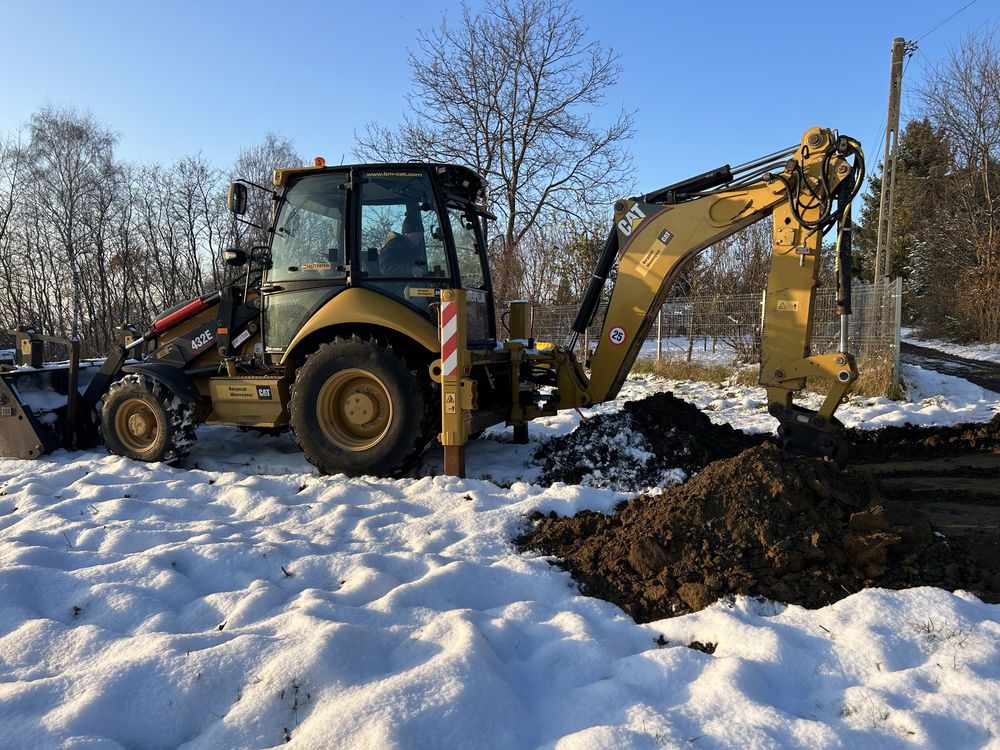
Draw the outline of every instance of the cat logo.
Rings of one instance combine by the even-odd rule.
[[[646,218],[646,214],[641,210],[637,204],[634,204],[622,219],[618,222],[617,227],[626,237],[630,236],[641,221]]]
[[[258,400],[272,400],[272,395],[271,386],[267,385],[265,386],[257,386],[257,392]]]

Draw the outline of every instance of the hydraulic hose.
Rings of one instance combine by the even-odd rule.
[[[617,228],[613,226],[610,231],[602,250],[599,259],[572,327],[574,334],[571,338],[570,349],[575,343],[578,335],[583,333],[591,323],[598,307],[602,291],[618,251],[618,243]]]

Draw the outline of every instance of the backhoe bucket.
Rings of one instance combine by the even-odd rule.
[[[16,365],[0,365],[0,457],[31,459],[60,448],[84,448],[96,445],[99,437],[92,404],[81,403],[79,344],[77,340],[40,336],[28,328],[9,333],[17,339]],[[61,345],[68,352],[68,360],[56,363],[44,363],[43,346],[45,342]]]

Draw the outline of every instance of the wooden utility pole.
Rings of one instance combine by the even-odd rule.
[[[893,43],[886,131],[878,225],[874,280],[876,287],[883,278],[888,280],[892,272],[891,254],[892,220],[896,171],[896,151],[900,111],[900,101],[904,54],[916,49],[915,43],[908,43],[901,37],[896,37]]]

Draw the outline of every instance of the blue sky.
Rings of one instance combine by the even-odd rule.
[[[10,133],[44,103],[87,109],[120,134],[119,156],[129,160],[167,162],[199,151],[220,167],[230,164],[241,147],[258,142],[269,129],[291,138],[304,156],[324,155],[332,163],[352,160],[353,132],[371,119],[390,125],[398,122],[411,81],[406,51],[414,46],[414,29],[435,26],[444,12],[457,19],[459,5],[438,0],[365,2],[271,2],[104,0],[0,0],[4,29],[0,63],[5,78],[0,99],[0,133]],[[735,164],[794,143],[812,124],[833,127],[863,140],[871,165],[882,155],[877,142],[884,124],[891,43],[895,36],[915,39],[964,5],[968,0],[806,2],[587,2],[575,5],[594,38],[621,53],[622,77],[608,97],[609,113],[621,106],[638,109],[633,151],[637,188],[648,190],[728,162]],[[980,0],[922,40],[905,73],[903,118],[918,112],[919,102],[910,93],[927,66],[941,59],[968,31],[994,29],[1000,19],[1000,0]]]

